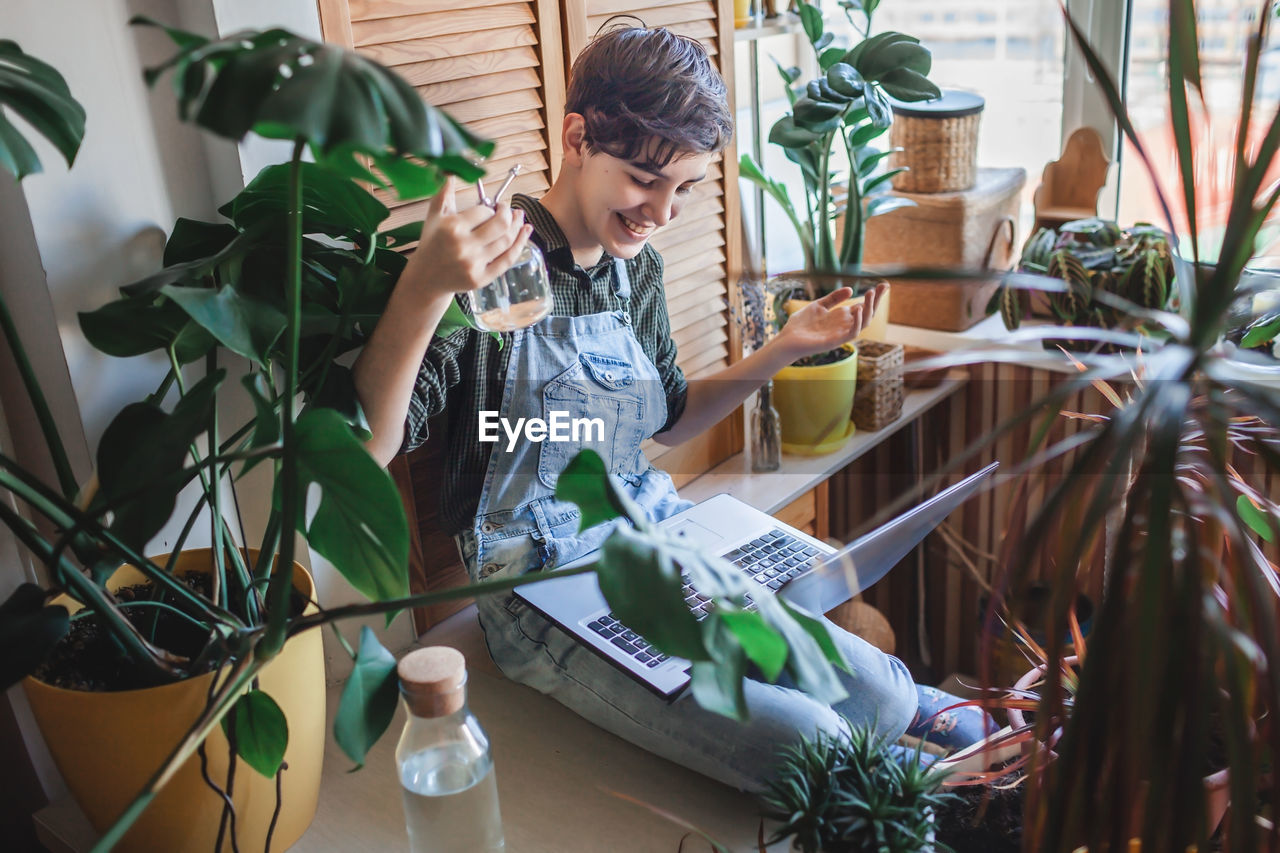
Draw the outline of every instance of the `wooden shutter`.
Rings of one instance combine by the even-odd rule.
[[[425,101],[443,109],[474,132],[498,143],[486,167],[491,176],[486,182],[491,193],[513,163],[520,162],[525,172],[512,184],[512,191],[540,195],[547,189],[560,161],[560,127],[565,83],[559,9],[556,0],[318,0],[325,40],[352,48],[396,70],[418,89]],[[430,442],[412,455],[398,458],[390,467],[408,511],[412,536],[410,579],[414,592],[450,588],[468,582],[452,540],[438,523],[439,477],[443,468],[444,445]],[[399,203],[383,192],[374,193],[392,209],[386,228],[423,218],[426,201]],[[419,633],[468,603],[462,600],[414,611],[414,625]],[[459,207],[475,205],[477,194],[468,187],[459,190]],[[440,424],[432,422],[432,433],[444,434]]]
[[[553,0],[319,0],[324,39],[350,47],[394,69],[416,87],[425,101],[441,108],[478,135],[497,141],[497,147],[485,167],[491,177],[485,180],[491,193],[512,165],[519,162],[524,170],[509,190],[540,196],[549,186],[560,160],[559,146],[564,87],[559,9]],[[427,201],[397,203],[385,192],[376,193],[392,210],[386,228],[422,219]],[[459,207],[476,204],[477,194],[469,187],[459,189]]]
[[[731,285],[736,282],[741,268],[741,237],[736,144],[731,144],[710,168],[707,180],[698,185],[678,218],[653,236],[652,243],[664,257],[666,293],[674,338],[679,348],[678,362],[690,380],[713,374],[741,356],[740,340],[728,309]],[[729,103],[733,105],[733,11],[729,0],[564,0],[565,58],[566,69],[604,23],[619,13],[636,16],[648,26],[663,26],[701,41],[716,63],[729,88]],[[678,487],[743,448],[741,409],[705,434],[673,449],[651,442],[645,449],[650,458],[672,475]]]

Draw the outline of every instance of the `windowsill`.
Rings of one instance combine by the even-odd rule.
[[[775,513],[853,461],[869,452],[891,436],[958,391],[967,379],[962,371],[952,371],[937,387],[910,391],[905,395],[902,415],[889,425],[874,431],[857,431],[839,451],[820,456],[782,455],[782,464],[778,472],[752,473],[749,451],[737,453],[682,487],[680,496],[698,502],[720,493],[727,493],[767,513]]]
[[[732,850],[755,850],[760,819],[755,799],[650,754],[592,725],[550,698],[501,677],[489,659],[472,604],[422,635],[420,645],[446,644],[464,651],[471,672],[469,696],[472,707],[491,739],[497,768],[500,800],[508,848],[523,853],[558,853],[569,850],[593,849],[607,839],[609,849],[624,853],[666,853],[680,848],[688,831],[635,801],[689,821]],[[403,850],[408,846],[394,766],[396,735],[404,721],[401,708],[390,728],[369,753],[364,770],[350,774],[350,764],[330,735],[326,738],[324,770],[316,818],[292,851]],[[696,501],[726,490],[769,513],[781,508],[957,392],[965,383],[964,373],[956,371],[936,387],[908,392],[900,419],[880,430],[857,433],[839,452],[819,457],[784,455],[781,471],[753,475],[747,455],[739,453],[686,486],[680,493]],[[76,853],[90,849],[96,835],[70,798],[49,805],[35,816],[39,838],[52,853]],[[330,687],[327,700],[330,727],[339,702],[341,684]],[[711,849],[703,840],[691,836],[681,849],[695,853]],[[767,849],[781,853],[788,847],[782,842]]]

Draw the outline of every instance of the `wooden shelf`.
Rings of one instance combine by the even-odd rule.
[[[734,28],[734,42],[748,42],[772,36],[794,33],[801,30],[800,18],[796,14],[789,12],[784,12],[773,18],[754,17],[749,25]]]
[[[869,452],[898,431],[961,389],[966,381],[964,371],[953,371],[944,381],[934,388],[911,391],[905,396],[902,417],[887,426],[875,431],[859,431],[838,451],[820,456],[802,456],[783,453],[781,468],[776,472],[756,473],[751,471],[749,451],[736,454],[679,489],[681,497],[698,502],[720,493],[727,493],[769,514],[774,514],[851,462]]]

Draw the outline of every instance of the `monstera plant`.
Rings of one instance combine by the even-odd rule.
[[[17,362],[59,478],[56,487],[43,482],[0,447],[0,520],[44,567],[42,582],[21,585],[0,607],[1,685],[6,687],[41,666],[68,633],[69,609],[54,597],[66,594],[109,637],[113,667],[129,670],[132,685],[166,685],[216,671],[202,709],[117,822],[100,839],[98,850],[114,845],[212,731],[234,725],[233,747],[252,769],[278,779],[289,735],[274,701],[256,680],[289,639],[340,619],[394,613],[433,602],[506,590],[530,577],[419,595],[408,594],[408,526],[394,483],[364,450],[365,425],[347,370],[334,359],[364,340],[406,262],[396,250],[415,239],[420,225],[380,231],[389,211],[366,186],[390,187],[401,199],[431,195],[450,174],[474,181],[483,171],[472,162],[493,148],[429,105],[400,76],[354,53],[279,30],[238,33],[216,40],[165,27],[178,49],[170,61],[146,73],[150,83],[171,71],[181,117],[209,131],[236,141],[251,133],[292,143],[289,162],[266,168],[209,222],[179,219],[170,233],[160,272],[122,288],[120,298],[81,316],[81,330],[94,346],[113,357],[163,352],[171,367],[153,394],[120,410],[102,436],[93,478],[78,484],[11,316],[0,299],[0,329]],[[701,556],[647,527],[610,480],[598,458],[587,452],[560,477],[562,498],[580,503],[585,525],[632,515],[637,527],[621,526],[596,565],[572,571],[596,571],[614,607],[664,651],[694,660],[697,699],[726,714],[745,714],[740,684],[750,662],[774,678],[785,672],[824,700],[842,694],[831,667],[840,660],[820,623],[757,591],[750,603],[733,567]],[[0,105],[14,108],[72,159],[84,116],[56,72],[0,41]],[[336,716],[335,739],[357,765],[390,722],[397,699],[393,656],[366,630]],[[369,602],[304,612],[292,584],[295,550],[302,541],[332,564]],[[207,518],[212,556],[207,586],[194,588],[172,570],[176,561],[148,558],[148,542],[178,513],[182,525],[175,556],[200,518]],[[262,540],[247,548],[235,490],[254,467],[267,472],[272,500]],[[160,610],[198,631],[193,648],[165,649],[135,619]],[[0,164],[18,177],[36,171],[30,147],[0,113]],[[721,604],[714,618],[695,623],[681,597],[680,567]],[[131,601],[112,592],[105,580],[124,562],[140,571],[151,592]],[[250,395],[254,414],[244,423],[223,423],[220,398],[233,385]],[[191,483],[199,490],[195,505],[179,509],[178,492]],[[445,324],[470,322],[456,309]]]

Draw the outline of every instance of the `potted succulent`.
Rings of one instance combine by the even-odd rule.
[[[867,219],[913,202],[886,194],[898,169],[881,169],[882,161],[892,152],[878,149],[874,144],[891,126],[893,115],[889,100],[918,101],[940,96],[938,88],[927,79],[932,55],[913,37],[892,31],[871,35],[872,16],[880,2],[842,2],[846,17],[863,38],[848,49],[835,46],[836,34],[827,29],[819,6],[800,0],[798,13],[820,73],[815,79],[800,83],[800,68],[780,69],[792,109],[772,126],[769,137],[800,170],[806,190],[802,214],[783,183],[768,177],[748,153],[741,156],[740,173],[780,205],[795,229],[804,251],[805,270],[781,275],[768,283],[779,322],[811,300],[849,285],[857,296],[880,281],[860,274]],[[822,452],[840,447],[850,430],[848,418],[857,371],[855,353],[850,349],[816,357],[779,373],[775,380],[776,404],[782,418],[783,440],[793,450],[807,443]],[[881,338],[888,316],[887,293],[864,337]],[[823,417],[808,422],[807,412],[844,410],[844,421]]]
[[[871,850],[899,853],[934,853],[935,814],[952,796],[940,790],[945,774],[931,770],[920,761],[920,752],[889,743],[872,728],[849,725],[849,734],[840,736],[823,734],[782,750],[782,763],[776,779],[762,796],[765,816],[779,822],[768,843],[791,838],[795,853],[849,853]]]
[[[305,828],[315,800],[303,790],[300,817],[283,818],[308,758],[318,773],[321,730],[284,706],[275,677],[282,669],[300,672],[305,696],[294,704],[322,722],[324,685],[315,629],[345,618],[394,613],[439,601],[504,590],[533,577],[410,596],[407,524],[395,486],[362,447],[363,421],[346,371],[334,358],[361,341],[406,262],[394,249],[415,238],[414,227],[379,232],[388,210],[368,193],[366,183],[390,185],[404,198],[431,194],[449,173],[471,180],[481,173],[469,158],[492,149],[421,99],[406,81],[362,56],[276,29],[212,40],[166,27],[179,51],[147,79],[172,69],[182,117],[233,140],[252,132],[293,142],[289,162],[266,168],[221,210],[224,222],[177,221],[167,242],[163,270],[123,289],[121,298],[80,317],[84,336],[109,356],[164,351],[172,367],[155,393],[122,409],[102,436],[93,479],[78,484],[12,317],[0,299],[0,332],[12,351],[58,478],[48,485],[0,447],[0,521],[44,568],[40,582],[21,585],[0,607],[3,687],[25,678],[31,694],[80,692],[37,683],[31,672],[50,673],[50,656],[82,659],[66,642],[72,622],[104,637],[104,658],[81,667],[97,681],[110,669],[124,674],[106,701],[142,692],[125,725],[140,731],[153,750],[126,773],[116,731],[91,742],[92,751],[108,755],[104,778],[114,797],[98,817],[101,851],[131,841],[145,849],[285,846]],[[745,714],[740,685],[750,662],[831,701],[841,695],[822,624],[755,590],[753,610],[745,610],[746,585],[731,565],[705,557],[648,528],[614,487],[597,456],[584,452],[560,477],[561,496],[581,505],[584,526],[628,515],[636,524],[613,535],[594,570],[618,614],[665,651],[696,662],[699,702],[727,714]],[[82,132],[84,115],[54,70],[0,41],[0,103],[24,116],[71,160]],[[394,658],[366,629],[336,714],[333,736],[356,765],[389,724],[397,702]],[[299,540],[327,559],[369,602],[321,610],[294,559]],[[238,518],[236,490],[263,473],[273,500],[263,539],[250,548]],[[16,133],[0,134],[0,164],[21,178],[39,165],[29,145]],[[713,617],[697,623],[684,605],[677,564],[720,604]],[[166,796],[177,813],[167,821],[181,838],[126,833]],[[186,522],[172,557],[148,557],[148,541],[175,514]],[[222,423],[219,401],[233,384],[250,396],[254,413],[243,423]],[[84,735],[99,723],[93,711],[45,726],[45,734]],[[197,523],[209,524],[211,549],[194,555],[182,543]],[[312,644],[310,663],[286,664],[280,659],[298,644]],[[200,488],[196,506],[178,509],[177,492],[191,482]],[[162,643],[163,621],[179,625],[182,644]],[[181,708],[170,691],[194,685],[196,694]],[[180,789],[178,778],[192,774],[209,788]],[[78,762],[74,751],[58,761],[69,776]]]

